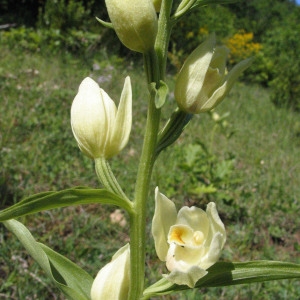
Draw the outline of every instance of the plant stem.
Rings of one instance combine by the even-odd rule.
[[[95,158],[95,167],[96,173],[100,181],[106,189],[124,198],[124,199],[128,199],[120,186],[113,173],[108,162],[105,158]]]
[[[159,129],[160,117],[160,109],[157,109],[155,105],[155,93],[151,92],[149,99],[147,117],[143,146],[137,175],[137,179],[135,189],[135,195],[133,205],[133,212],[130,216],[130,238],[131,260],[130,275],[131,273],[131,287],[129,297],[132,300],[140,299],[144,289],[145,263],[146,225],[146,206],[149,192],[149,188],[153,167],[155,160],[155,151]],[[156,54],[153,49],[144,56],[145,68],[148,84],[155,82],[157,86],[159,83],[159,70],[157,62]]]
[[[144,143],[139,166],[135,191],[134,206],[134,212],[130,217],[130,226],[131,230],[130,234],[131,256],[131,287],[129,299],[135,300],[140,298],[143,292],[144,287],[145,257],[145,247],[146,241],[145,237],[146,219],[146,207],[149,191],[150,180],[154,163],[154,156],[156,145],[160,116],[160,110],[155,108],[154,97],[150,101],[148,109],[148,115],[145,136]]]
[[[170,19],[170,15],[172,7],[173,0],[164,0],[166,1],[162,1],[160,14],[159,18],[158,31],[155,46],[155,50],[157,54],[159,66],[160,66],[160,78],[161,80],[165,80],[166,67],[167,56],[170,37],[172,29],[172,24]]]
[[[150,95],[149,99],[146,125],[143,146],[137,176],[133,206],[133,211],[130,215],[130,275],[131,285],[128,299],[133,300],[141,299],[144,289],[145,265],[146,224],[146,207],[149,194],[149,188],[153,167],[156,157],[157,135],[158,137],[160,118],[160,110],[155,107],[155,94],[150,89]],[[170,13],[172,5],[172,0],[163,0],[160,14],[159,25],[155,48],[144,54],[144,64],[148,85],[154,82],[158,89],[160,81],[164,79],[165,75],[167,52],[171,28],[170,21]]]

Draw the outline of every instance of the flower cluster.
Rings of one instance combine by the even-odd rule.
[[[183,207],[177,212],[175,204],[164,195],[156,187],[155,196],[155,211],[152,224],[152,233],[154,238],[156,251],[160,260],[165,262],[169,273],[164,275],[166,279],[175,284],[195,287],[197,281],[208,273],[207,269],[217,262],[226,240],[225,228],[217,212],[215,203],[211,202],[207,206],[206,212],[196,207]],[[88,76],[81,84],[71,107],[71,123],[73,133],[80,149],[84,154],[101,162],[117,154],[124,148],[128,141],[132,122],[132,94],[130,78],[126,77],[118,109],[109,95],[94,81]],[[250,64],[252,60],[245,60],[239,63],[228,73],[226,66],[226,62],[229,50],[225,47],[217,47],[215,35],[210,35],[207,40],[203,43],[187,58],[176,79],[174,95],[181,113],[185,114],[195,114],[211,110],[223,100],[230,90],[237,78]],[[161,8],[161,0],[105,0],[113,28],[123,44],[132,50],[148,55],[153,55],[158,26],[157,13]],[[130,245],[123,246],[113,257],[112,261],[101,269],[95,279],[91,291],[91,300],[110,299],[128,299],[132,278],[130,272],[130,264],[135,267],[130,260]],[[125,195],[114,180],[109,181],[111,175],[110,171],[103,171],[102,183],[108,181],[108,188],[120,196]],[[113,222],[121,223],[122,215],[120,210],[111,215]],[[129,216],[139,215],[139,210]],[[136,253],[131,251],[132,258]]]

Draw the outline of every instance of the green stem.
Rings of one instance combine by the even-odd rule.
[[[127,196],[126,196],[115,177],[112,171],[108,162],[105,158],[95,158],[95,167],[96,173],[100,181],[103,185],[105,188],[123,198],[128,200]]]
[[[144,63],[145,71],[147,78],[147,80],[148,84],[155,83],[156,83],[156,88],[158,88],[159,82],[159,66],[156,52],[155,52],[154,48],[149,51],[149,52],[144,54]]]
[[[131,262],[130,266],[131,282],[131,287],[129,297],[132,300],[140,299],[144,289],[145,263],[146,226],[146,207],[149,191],[150,182],[154,163],[155,161],[155,151],[159,129],[160,117],[160,109],[157,109],[155,105],[155,93],[150,93],[150,97],[148,107],[146,127],[142,151],[137,175],[137,179],[135,189],[135,195],[133,205],[133,213],[130,214],[130,238]],[[154,50],[144,55],[145,66],[145,70],[147,77],[148,84],[155,82],[157,86],[159,83],[159,70],[157,62],[156,54]]]
[[[172,0],[164,0],[166,1],[162,1],[161,10],[159,18],[158,31],[155,46],[155,50],[157,54],[159,66],[160,66],[160,79],[164,81],[165,80],[166,66],[168,49],[170,37],[172,29],[172,24],[170,18],[171,11],[173,2]]]
[[[146,127],[143,145],[137,176],[133,206],[133,211],[130,215],[130,275],[131,285],[129,295],[129,300],[136,300],[141,298],[144,290],[145,264],[146,225],[146,207],[149,194],[150,181],[156,156],[156,152],[157,138],[159,130],[160,116],[160,110],[155,107],[155,93],[150,91],[150,97],[148,107]],[[171,29],[170,20],[170,15],[172,4],[172,0],[163,0],[160,15],[158,33],[156,40],[155,48],[144,54],[144,65],[148,83],[149,85],[154,82],[158,88],[160,81],[164,79],[166,66],[167,52]]]
[[[134,213],[131,214],[131,221],[130,225],[131,230],[130,234],[131,254],[131,287],[129,299],[135,300],[140,298],[143,292],[144,286],[145,248],[146,240],[145,236],[146,220],[146,207],[149,191],[150,180],[155,159],[155,151],[157,139],[157,135],[159,128],[160,114],[160,110],[155,107],[154,97],[151,97],[148,109],[148,113],[144,143],[139,166],[135,191],[134,206]]]

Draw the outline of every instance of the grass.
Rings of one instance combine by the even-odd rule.
[[[300,131],[299,115],[288,110],[275,108],[269,100],[269,92],[258,86],[238,84],[216,111],[220,116],[229,113],[222,122],[216,122],[211,115],[205,114],[195,117],[179,140],[159,156],[153,176],[152,187],[159,186],[162,193],[173,199],[178,207],[195,204],[204,207],[207,202],[215,201],[227,229],[228,237],[222,259],[240,261],[259,259],[282,260],[299,263],[300,221],[298,216],[300,187],[299,139]],[[12,204],[27,195],[46,190],[57,190],[79,185],[98,187],[92,162],[80,153],[71,132],[69,114],[71,104],[81,80],[88,75],[99,81],[112,98],[118,101],[125,77],[129,74],[133,82],[134,106],[134,125],[128,146],[120,155],[111,161],[112,167],[126,192],[132,195],[146,112],[145,85],[139,63],[132,64],[102,53],[87,61],[69,56],[46,56],[36,54],[12,52],[4,46],[1,52],[0,83],[0,155],[1,170],[0,177],[1,209]],[[110,215],[116,207],[88,205],[49,211],[21,218],[38,240],[67,256],[94,275],[128,239],[128,223],[123,227],[110,221]],[[0,299],[64,299],[52,285],[10,232],[0,225]],[[297,299],[300,293],[299,281],[279,281],[245,286],[208,289],[167,296],[162,299]],[[152,282],[166,272],[164,265],[156,258],[152,238],[147,246],[147,282]],[[165,120],[174,108],[174,101],[171,93],[162,112]],[[153,213],[153,194],[149,202],[148,231],[150,237],[150,223]],[[168,82],[171,91],[174,84],[173,76],[169,75]]]

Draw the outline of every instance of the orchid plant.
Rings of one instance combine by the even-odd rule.
[[[292,263],[269,261],[235,262],[218,262],[226,239],[225,227],[217,212],[217,205],[212,202],[208,204],[205,211],[197,207],[183,207],[177,212],[174,202],[169,199],[156,188],[155,192],[149,190],[151,177],[155,162],[161,151],[170,146],[177,140],[195,114],[210,111],[220,103],[229,92],[237,78],[252,62],[251,58],[242,61],[228,72],[226,68],[227,48],[216,46],[216,40],[213,34],[188,57],[177,76],[174,93],[176,102],[174,110],[165,125],[161,126],[161,110],[168,94],[168,87],[165,81],[168,47],[172,29],[177,22],[191,11],[209,4],[233,2],[229,0],[184,0],[176,7],[171,0],[105,0],[111,23],[97,19],[101,24],[114,30],[123,44],[133,51],[140,52],[144,59],[145,76],[148,86],[148,110],[143,144],[136,178],[134,198],[126,195],[110,168],[109,159],[121,152],[128,142],[132,124],[132,91],[130,78],[126,77],[118,108],[108,94],[91,78],[84,78],[71,107],[71,127],[78,146],[83,154],[94,160],[96,173],[103,187],[99,189],[83,188],[74,188],[57,192],[45,192],[31,196],[0,212],[0,219],[8,229],[13,232],[34,259],[68,299],[81,300],[119,299],[126,300],[146,299],[193,288],[233,285],[281,279],[300,278],[300,266]],[[130,242],[117,251],[110,263],[103,267],[94,278],[70,260],[35,240],[28,229],[14,218],[46,210],[73,205],[83,205],[92,203],[115,205],[127,211],[130,218]],[[146,203],[152,199],[155,194],[155,210],[152,222],[152,233],[158,258],[166,264],[166,274],[161,274],[161,280],[145,288]]]

